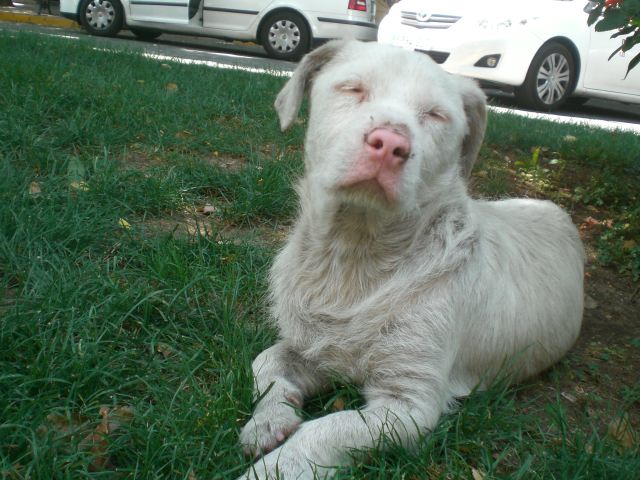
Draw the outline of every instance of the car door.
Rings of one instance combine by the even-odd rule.
[[[129,5],[130,9],[129,18],[136,21],[157,22],[176,24],[185,24],[189,23],[189,4],[190,0],[130,0]],[[195,1],[191,0],[192,4]]]
[[[251,29],[257,19],[259,14],[272,0],[203,0],[203,23],[206,28],[210,28],[221,31],[247,31]]]
[[[623,39],[619,37],[614,39],[610,38],[613,32],[609,31],[603,32],[597,32],[591,26],[590,41],[585,75],[584,86],[588,89],[598,90],[640,96],[640,66],[627,73],[629,61],[640,52],[640,45],[636,45],[633,49],[627,52],[619,52],[609,61],[609,57],[614,50],[619,47]]]

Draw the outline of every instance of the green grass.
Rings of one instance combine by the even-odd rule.
[[[480,194],[496,197],[522,194],[549,198],[561,204],[571,212],[578,213],[580,222],[591,215],[605,227],[596,245],[598,263],[615,268],[635,281],[640,280],[640,145],[640,135],[625,132],[590,129],[582,125],[554,124],[543,121],[533,121],[516,115],[491,113],[489,119],[485,141],[475,173],[481,173],[482,180],[475,183]]]
[[[275,339],[275,332],[267,325],[264,303],[266,274],[283,229],[297,209],[291,183],[301,173],[302,123],[282,135],[273,114],[272,101],[284,80],[268,76],[146,60],[132,53],[96,51],[92,40],[76,41],[0,31],[0,337],[0,477],[5,478],[235,478],[249,465],[237,446],[237,432],[251,412],[251,360]],[[517,390],[499,388],[467,398],[458,412],[447,415],[414,454],[395,446],[363,456],[356,467],[344,472],[343,478],[471,478],[473,467],[489,478],[633,478],[640,469],[637,451],[620,450],[616,442],[592,429],[588,419],[578,426],[569,423],[560,400],[542,403],[520,398]],[[503,151],[526,160],[535,145],[558,154],[575,179],[596,170],[618,186],[639,169],[640,138],[634,135],[601,133],[575,127],[554,127],[492,115],[481,165],[493,180],[486,194],[505,194],[511,178],[500,167]],[[637,185],[612,193],[598,181],[584,191],[599,199],[613,195],[612,211],[621,222],[637,197]],[[92,444],[88,440],[100,425],[105,406],[116,412],[124,406],[133,412],[121,427]],[[326,414],[340,395],[348,407],[360,404],[353,387],[338,386],[332,396],[313,401],[309,415]],[[548,157],[519,170],[548,183],[547,192],[566,177],[547,169]],[[206,226],[209,234],[189,234],[185,225]],[[196,210],[208,202],[216,211],[208,217]],[[621,246],[621,258],[612,260],[618,267],[630,262]],[[580,139],[568,147],[561,139],[570,134]],[[630,405],[639,400],[637,388],[628,392]],[[576,180],[569,203],[578,205],[575,188],[583,184]]]

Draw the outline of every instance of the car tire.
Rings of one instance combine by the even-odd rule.
[[[114,36],[121,30],[124,20],[124,15],[123,8],[119,0],[82,0],[79,11],[80,22],[84,29],[92,35],[101,36]]]
[[[285,60],[299,60],[303,55],[309,51],[311,40],[310,32],[305,20],[302,16],[294,12],[288,11],[283,11],[268,15],[263,22],[260,32],[260,42],[269,55],[272,57]]]
[[[516,98],[520,104],[533,110],[550,111],[560,107],[572,93],[575,84],[576,74],[575,61],[572,54],[563,44],[552,42],[543,46],[534,57],[531,63],[524,82],[522,86],[515,90]]]
[[[130,28],[130,31],[135,35],[137,39],[144,41],[152,41],[158,38],[162,33],[161,31],[150,29]]]

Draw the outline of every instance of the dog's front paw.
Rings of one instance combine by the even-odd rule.
[[[286,448],[286,445],[273,451],[255,462],[239,480],[313,480],[317,478],[311,463],[302,455],[294,449]]]
[[[302,420],[296,413],[293,407],[282,404],[278,408],[271,411],[262,410],[254,412],[254,415],[243,428],[240,434],[240,442],[243,448],[244,453],[248,456],[256,457],[270,452],[284,442],[298,427]]]

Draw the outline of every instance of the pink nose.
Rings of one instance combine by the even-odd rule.
[[[378,162],[388,168],[394,169],[406,162],[411,152],[411,145],[408,135],[396,129],[389,127],[381,127],[371,130],[365,137],[365,146],[366,152],[371,161]]]

